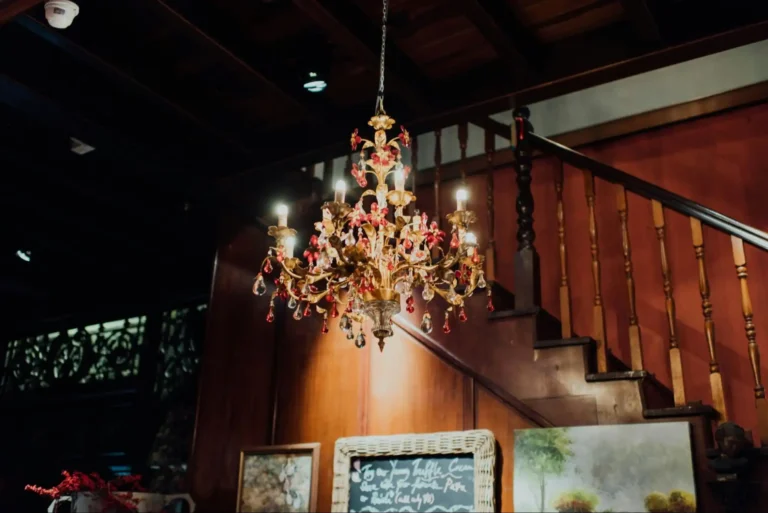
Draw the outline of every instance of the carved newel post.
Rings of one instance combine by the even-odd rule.
[[[755,448],[743,428],[731,422],[724,422],[718,426],[715,435],[717,447],[708,451],[710,467],[716,474],[716,479],[710,485],[723,506],[724,513],[745,513],[749,511],[762,511],[762,493],[761,481],[764,477],[765,471],[765,457],[768,453],[767,448]]]
[[[534,245],[535,235],[533,224],[534,201],[531,189],[532,151],[528,135],[534,131],[529,119],[530,112],[527,107],[521,107],[514,110],[513,145],[514,143],[516,182],[518,190],[516,205],[518,230],[517,235],[518,246],[514,261],[514,279],[515,309],[522,309],[532,308],[539,305],[540,292],[539,259]]]

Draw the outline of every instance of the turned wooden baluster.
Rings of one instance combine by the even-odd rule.
[[[417,182],[418,162],[418,137],[413,135],[411,145],[411,171],[412,179],[411,183],[412,189],[412,194],[416,195]],[[416,203],[414,199],[409,206],[410,215],[414,215],[416,211]]]
[[[571,301],[567,268],[567,256],[565,230],[565,220],[563,194],[564,170],[564,165],[561,160],[555,174],[556,209],[557,215],[560,267],[560,303],[561,335],[564,340],[572,337],[573,333],[571,321]]]
[[[627,285],[629,306],[629,335],[631,366],[632,370],[643,370],[644,366],[641,338],[641,331],[638,322],[636,308],[635,285],[633,275],[633,269],[631,257],[631,247],[628,224],[628,209],[626,189],[620,185],[617,188],[617,206],[619,215],[622,234],[622,245],[624,261],[624,267]]]
[[[668,262],[665,238],[665,227],[664,210],[662,204],[656,200],[652,200],[652,214],[660,249],[662,275],[669,334],[669,350],[672,384],[675,406],[681,406],[686,404],[683,373],[680,349],[676,331],[676,313],[671,280],[671,273]]]
[[[715,326],[712,317],[712,304],[710,300],[710,291],[704,258],[704,249],[702,225],[698,219],[691,217],[690,221],[694,248],[698,267],[699,285],[704,321],[704,331],[709,353],[710,384],[713,406],[720,413],[720,423],[728,420],[722,379],[716,355],[715,332]]]
[[[458,125],[458,133],[460,152],[460,161],[459,166],[462,187],[466,185],[466,159],[468,135],[468,123],[465,122]]]
[[[595,184],[594,177],[589,171],[583,171],[586,199],[588,208],[590,244],[594,292],[593,313],[593,326],[592,337],[596,343],[598,372],[607,372],[607,346],[605,338],[605,317],[601,291],[601,281],[599,255],[598,234],[595,205]]]
[[[435,132],[435,145],[434,168],[434,196],[435,220],[440,227],[442,224],[440,206],[440,190],[442,154],[441,149],[441,130],[438,128]]]
[[[442,217],[440,207],[440,192],[441,170],[442,157],[441,146],[441,130],[437,129],[435,132],[435,150],[434,161],[435,165],[434,170],[434,202],[435,214],[432,220],[437,223],[438,227],[442,227]],[[439,258],[439,249],[438,245],[435,245],[432,250],[432,256],[433,260]]]
[[[758,434],[761,446],[768,446],[768,403],[766,403],[765,391],[761,376],[759,348],[756,343],[756,331],[753,319],[753,313],[747,280],[748,276],[743,242],[740,238],[732,236],[731,238],[734,261],[740,285],[743,316],[745,321],[745,330],[748,343],[748,352],[754,380],[754,392],[758,421]]]
[[[531,189],[533,161],[529,135],[534,130],[529,120],[530,112],[527,107],[518,107],[513,112],[512,139],[514,146],[516,181],[517,189],[516,207],[518,228],[516,237],[518,245],[514,260],[515,308],[520,309],[528,309],[538,307],[540,303],[540,285],[539,258],[534,243],[536,235],[534,229],[534,200]]]
[[[488,243],[486,251],[486,276],[489,290],[491,289],[495,278],[495,227],[494,196],[493,192],[494,180],[493,173],[494,167],[493,163],[495,154],[495,135],[491,130],[485,129],[485,147],[487,163],[486,182],[486,197],[488,224]]]

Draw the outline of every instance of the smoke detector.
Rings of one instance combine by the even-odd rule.
[[[45,13],[48,23],[53,27],[59,29],[64,29],[69,27],[72,23],[74,19],[79,13],[80,8],[75,2],[68,0],[50,0],[45,3]]]

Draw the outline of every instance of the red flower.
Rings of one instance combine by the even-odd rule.
[[[355,129],[351,136],[350,141],[351,147],[354,152],[357,148],[357,146],[361,143],[362,139],[358,134],[358,129]]]
[[[371,210],[367,217],[368,222],[370,222],[374,227],[378,227],[380,225],[387,226],[387,221],[385,217],[389,210],[385,207],[379,210],[378,203],[375,202],[371,204],[370,210]]]
[[[356,179],[357,182],[360,187],[367,187],[367,181],[365,177],[365,171],[359,168],[355,162],[352,166],[351,172],[352,176]]]
[[[387,157],[382,158],[377,154],[379,153],[374,153],[372,156],[372,160],[374,164],[383,166],[387,166],[390,163]]]
[[[357,227],[361,226],[363,222],[367,220],[367,216],[364,212],[359,204],[357,204],[352,214],[349,222],[351,227]]]
[[[401,124],[401,132],[398,136],[402,144],[406,147],[410,147],[411,142],[411,138],[409,133]]]
[[[433,221],[430,225],[429,229],[424,233],[427,244],[431,250],[435,245],[440,243],[443,241],[445,234],[443,231],[438,229],[437,223]]]

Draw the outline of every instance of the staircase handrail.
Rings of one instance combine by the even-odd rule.
[[[754,228],[689,199],[674,193],[601,162],[593,159],[568,147],[533,133],[529,133],[531,146],[545,154],[558,157],[561,161],[577,168],[591,172],[595,176],[609,182],[622,185],[625,189],[648,199],[659,201],[664,206],[683,214],[694,218],[727,234],[737,237],[750,244],[768,252],[768,234],[758,229]]]

